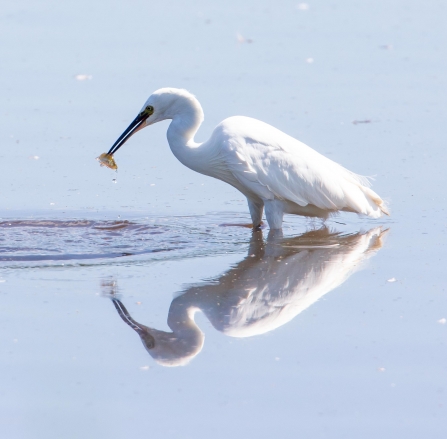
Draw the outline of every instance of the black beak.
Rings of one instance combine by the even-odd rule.
[[[118,313],[125,323],[126,323],[139,334],[143,342],[147,349],[152,349],[155,345],[155,339],[148,331],[147,327],[141,325],[132,318],[122,303],[116,298],[112,298],[112,301]]]
[[[109,155],[113,155],[131,136],[144,127],[144,123],[146,119],[150,116],[145,114],[140,113],[131,123],[128,127],[117,140],[110,149],[108,153]]]

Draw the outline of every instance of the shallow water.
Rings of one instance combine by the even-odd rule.
[[[445,169],[447,136],[442,124],[446,118],[445,2],[439,1],[253,2],[65,2],[24,0],[3,5],[0,21],[1,86],[0,219],[0,428],[4,436],[12,439],[151,436],[165,438],[299,438],[396,438],[444,438],[447,432],[447,300],[444,282],[446,252]],[[286,216],[283,235],[269,233],[268,227],[252,235],[245,199],[232,188],[184,168],[169,152],[165,122],[138,133],[116,155],[119,173],[100,168],[94,158],[109,149],[153,90],[165,86],[185,87],[198,96],[207,117],[197,139],[204,140],[219,121],[236,113],[256,117],[284,130],[359,174],[375,176],[374,189],[390,203],[392,217],[376,221],[343,214],[323,224]]]
[[[196,217],[192,216],[178,217],[137,218],[133,220],[41,219],[12,220],[0,221],[0,229],[2,233],[0,240],[4,245],[0,248],[0,262],[10,262],[12,266],[27,267],[34,266],[40,262],[48,262],[63,261],[69,264],[83,263],[88,260],[102,264],[109,264],[111,259],[124,258],[128,262],[144,256],[144,260],[156,260],[168,258],[184,258],[216,253],[225,253],[240,249],[246,238],[247,233],[235,233],[234,227],[223,222],[220,224],[216,223],[223,220],[222,216],[209,215],[205,217]]]

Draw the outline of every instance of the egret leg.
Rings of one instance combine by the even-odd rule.
[[[281,241],[283,238],[283,233],[282,229],[270,229],[267,238],[267,242],[272,243]]]
[[[254,261],[260,259],[264,255],[264,251],[265,247],[262,230],[259,228],[254,228],[253,230],[248,252],[248,257],[254,258]]]
[[[265,208],[266,218],[269,225],[270,229],[281,229],[283,220],[284,208],[284,203],[280,200],[269,200],[265,202]]]
[[[253,228],[256,228],[261,226],[262,222],[262,218],[263,214],[264,204],[261,200],[257,201],[247,198],[248,205],[253,224]]]

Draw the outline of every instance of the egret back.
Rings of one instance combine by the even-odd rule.
[[[282,199],[305,207],[310,204],[327,211],[346,210],[376,218],[387,212],[384,202],[369,186],[368,178],[355,174],[299,141],[266,123],[248,117],[236,116],[224,120],[215,130],[209,142],[213,144],[220,143],[220,159],[224,162],[225,167],[247,192],[251,192],[265,200]]]

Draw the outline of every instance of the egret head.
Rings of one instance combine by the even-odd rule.
[[[116,283],[111,284],[109,283],[103,284],[106,288],[105,294],[111,298],[116,310],[124,322],[132,328],[140,337],[143,344],[147,351],[154,359],[158,363],[164,366],[181,366],[186,364],[201,351],[204,343],[204,335],[195,323],[193,317],[197,309],[186,306],[180,301],[179,306],[174,306],[174,310],[170,309],[171,318],[168,317],[168,324],[174,332],[167,332],[158,330],[144,325],[134,320],[129,313],[121,301],[115,297],[116,289]]]
[[[204,342],[204,334],[198,328],[193,331],[182,331],[178,333],[173,333],[162,331],[139,324],[140,330],[136,331],[139,335],[146,350],[157,363],[163,366],[170,367],[183,366],[187,364],[202,350]]]
[[[109,150],[108,154],[113,154],[134,134],[138,131],[147,126],[166,119],[172,119],[176,116],[193,117],[199,125],[203,120],[203,111],[197,99],[190,93],[184,89],[168,88],[163,88],[154,92],[147,100],[139,112],[137,116]]]

